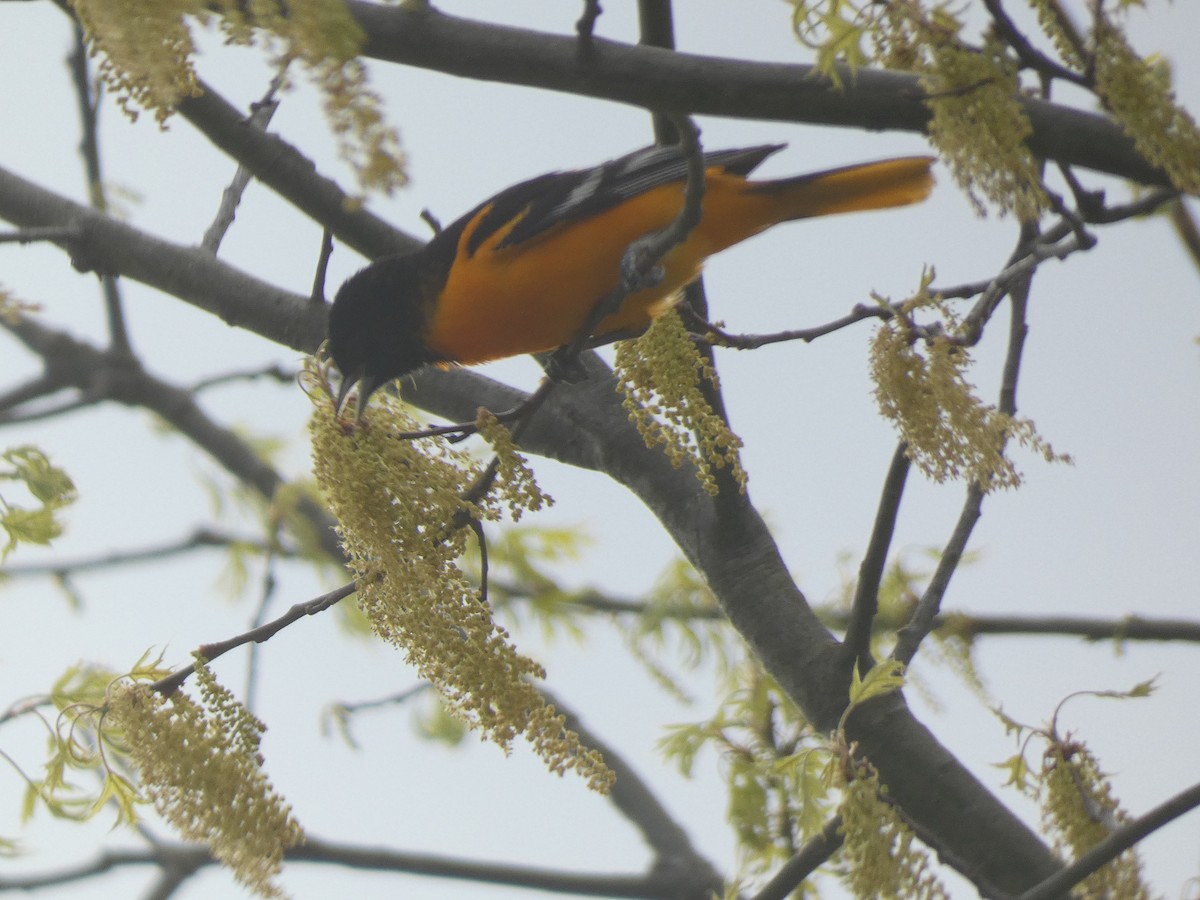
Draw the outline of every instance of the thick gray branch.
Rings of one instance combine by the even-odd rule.
[[[198,248],[173,244],[49,191],[0,167],[0,217],[21,227],[70,226],[73,236],[53,241],[69,253],[76,269],[133,278],[217,316],[230,325],[247,329],[279,344],[309,353],[325,338],[326,307],[265,282],[220,261]]]
[[[660,451],[647,450],[618,402],[611,377],[594,358],[588,358],[589,380],[559,387],[535,416],[521,441],[524,449],[574,465],[604,472],[639,496],[701,573],[733,623],[772,674],[818,730],[832,730],[847,703],[849,670],[833,639],[795,585],[766,526],[748,499],[730,493],[713,500],[701,490],[691,470],[673,468]],[[1056,871],[1057,862],[1037,837],[1007,809],[913,716],[898,693],[861,707],[850,719],[849,733],[879,770],[892,796],[924,832],[937,835],[948,858],[987,895],[1020,892]],[[515,405],[520,393],[467,372],[427,373],[405,383],[405,398],[453,421],[468,420],[480,404],[503,410]]]
[[[368,36],[364,53],[371,57],[473,79],[543,88],[658,110],[744,119],[798,122],[865,129],[924,132],[930,115],[915,75],[870,69],[843,73],[844,89],[835,88],[810,66],[767,63],[697,55],[594,38],[584,54],[575,39],[408,9],[353,0],[348,5]],[[1141,158],[1119,126],[1100,115],[1029,98],[1020,99],[1033,126],[1029,147],[1039,156],[1151,184],[1168,184],[1165,175]]]

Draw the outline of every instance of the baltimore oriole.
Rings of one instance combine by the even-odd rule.
[[[354,384],[358,384],[360,415],[371,393],[391,380],[428,364],[473,364],[521,354],[552,350],[575,339],[596,304],[619,285],[622,256],[637,239],[668,226],[682,208],[687,163],[678,146],[646,148],[590,169],[550,173],[516,185],[487,200],[443,230],[418,252],[381,258],[347,280],[338,291],[329,319],[329,351],[343,378],[338,410]],[[784,221],[834,213],[899,206],[924,200],[932,186],[931,157],[904,157],[777,180],[750,182],[746,176],[783,144],[705,153],[705,189],[701,222],[660,261],[661,278],[655,286],[633,293],[594,330],[598,338],[638,332],[678,301],[681,289],[698,276],[705,258]]]

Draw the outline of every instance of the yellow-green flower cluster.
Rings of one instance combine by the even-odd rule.
[[[1081,72],[1085,69],[1086,63],[1082,51],[1082,39],[1074,25],[1057,0],[1029,0],[1030,5],[1034,11],[1043,33],[1049,37],[1063,61],[1072,68]]]
[[[842,817],[844,840],[840,855],[847,868],[845,882],[857,897],[869,900],[924,900],[929,897],[948,900],[949,894],[931,869],[928,852],[915,841],[915,836],[886,798],[887,791],[874,768],[864,761],[852,761],[849,765],[839,810]]]
[[[1053,838],[1056,850],[1070,858],[1078,857],[1109,836],[1112,831],[1130,820],[1112,795],[1112,786],[1107,776],[1100,771],[1097,761],[1084,744],[1068,740],[1053,742],[1044,755],[1041,783],[1043,824]],[[1125,852],[1090,876],[1072,891],[1072,896],[1085,900],[1098,900],[1111,897],[1126,900],[1147,900],[1150,896],[1142,877],[1140,861],[1135,850]]]
[[[879,326],[872,344],[870,362],[876,400],[882,415],[891,420],[907,445],[909,458],[926,476],[939,483],[949,479],[967,479],[987,490],[1019,486],[1022,477],[1004,451],[1010,439],[1041,454],[1048,461],[1064,460],[1039,436],[1030,420],[1017,419],[980,400],[964,375],[972,360],[966,348],[942,334],[917,341],[910,313],[922,307],[935,306],[947,319],[949,333],[957,326],[950,312],[927,295],[918,295],[897,315]]]
[[[324,96],[325,111],[343,156],[356,170],[361,187],[389,192],[405,183],[404,160],[396,131],[385,123],[380,97],[366,86],[366,71],[357,56],[365,37],[342,0],[249,0],[217,0],[216,4],[205,0],[70,0],[83,25],[93,54],[101,56],[98,73],[128,115],[136,119],[139,108],[152,110],[161,125],[182,99],[200,92],[192,60],[195,48],[188,18],[207,24],[216,14],[229,41],[247,46],[255,42],[256,31],[265,32],[268,45],[277,37],[283,44],[274,61],[281,65],[298,58],[306,67]]]
[[[304,835],[285,801],[276,792],[261,769],[260,739],[265,726],[216,681],[202,659],[198,659],[195,676],[201,699],[198,703],[179,690],[164,698],[144,683],[118,682],[111,690],[102,727],[120,733],[143,790],[161,815],[188,840],[205,843],[216,858],[231,869],[237,880],[264,897],[283,896],[273,879],[279,873],[284,851],[302,841]]]
[[[541,491],[525,458],[517,450],[511,433],[495,415],[484,408],[479,408],[476,425],[479,435],[490,445],[495,456],[496,476],[495,487],[505,502],[510,518],[518,522],[525,511],[535,512],[553,503],[553,498]]]
[[[1094,31],[1096,89],[1108,108],[1134,140],[1138,152],[1150,162],[1164,170],[1178,190],[1194,194],[1200,193],[1200,130],[1188,112],[1176,103],[1166,62],[1141,59],[1129,46],[1122,31],[1105,17],[1099,16]]]
[[[1037,162],[1025,143],[1033,129],[1020,103],[1016,63],[999,40],[989,34],[980,49],[967,46],[960,38],[961,23],[942,7],[928,12],[920,0],[902,0],[884,5],[884,20],[877,32],[881,58],[886,64],[919,72],[931,115],[929,136],[943,153],[955,177],[981,214],[985,208],[980,195],[1003,212],[1013,212],[1022,221],[1035,221],[1046,204]]]
[[[418,429],[417,423],[390,397],[373,402],[368,423],[357,427],[336,418],[326,389],[315,389],[311,427],[315,474],[335,518],[350,567],[358,583],[360,605],[378,635],[404,652],[408,661],[441,693],[449,710],[507,752],[515,738],[523,734],[553,772],[576,770],[594,790],[607,791],[613,777],[598,753],[586,748],[532,683],[545,676],[541,665],[517,652],[506,631],[494,622],[489,608],[457,563],[471,534],[466,524],[499,517],[502,507],[542,502],[541,494],[515,475],[514,453],[505,452],[507,475],[479,501],[464,500],[484,468],[442,438],[411,439],[402,436]],[[486,428],[499,446],[505,444],[496,427]],[[319,368],[309,372],[319,382]]]
[[[23,311],[21,302],[12,292],[0,285],[0,316],[7,324],[15,324],[20,321]]]
[[[202,14],[204,5],[200,0],[72,0],[72,5],[85,31],[93,55],[100,55],[99,75],[128,116],[136,120],[139,109],[153,110],[160,125],[168,118],[173,108],[182,98],[199,94],[192,60],[195,49],[186,16]]]
[[[405,184],[404,159],[397,133],[385,121],[381,97],[367,87],[367,71],[358,56],[365,36],[341,0],[291,0],[284,6],[273,0],[257,0],[249,5],[252,23],[286,40],[286,51],[279,56],[281,60],[299,58],[312,73],[323,94],[325,114],[338,141],[340,154],[355,170],[362,188],[388,192]]]
[[[695,466],[699,480],[708,494],[717,495],[719,488],[714,471],[728,467],[733,478],[744,492],[747,480],[739,455],[741,440],[712,408],[701,389],[702,379],[717,388],[717,378],[712,366],[696,347],[677,313],[671,311],[657,318],[646,332],[635,340],[623,341],[617,345],[616,368],[624,398],[623,404],[649,448],[661,445],[675,468],[687,460]]]

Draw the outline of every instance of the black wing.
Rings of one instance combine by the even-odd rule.
[[[600,213],[624,201],[664,184],[686,180],[687,162],[678,145],[645,148],[592,168],[566,172],[549,173],[508,188],[487,201],[447,228],[438,238],[456,247],[465,226],[485,208],[491,206],[474,230],[465,251],[471,255],[491,236],[516,218],[517,224],[497,247],[502,248],[529,241],[557,226]],[[770,155],[783,148],[783,143],[705,153],[705,168],[718,167],[738,175],[746,175]]]

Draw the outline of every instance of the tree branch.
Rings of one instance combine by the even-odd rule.
[[[69,253],[76,269],[123,275],[147,284],[214,315],[230,325],[243,328],[282,345],[310,353],[325,339],[327,311],[303,296],[277,288],[212,257],[202,249],[172,244],[43,188],[0,167],[0,217],[22,227],[69,226],[78,230],[76,236],[53,241]]]
[[[642,500],[705,579],[727,615],[769,671],[817,729],[835,728],[848,699],[848,679],[837,662],[837,645],[793,581],[766,526],[747,498],[730,491],[710,499],[689,472],[673,469],[663,453],[647,449],[617,400],[610,372],[594,360],[586,360],[590,377],[582,383],[562,385],[531,420],[522,438],[523,450],[606,473]],[[909,711],[898,693],[861,706],[848,723],[849,736],[875,764],[891,794],[912,820],[948,838],[947,853],[970,864],[967,876],[1012,892],[1023,891],[1054,872],[1059,864],[1038,837],[990,793]],[[481,403],[500,410],[519,404],[522,393],[471,372],[422,373],[405,381],[405,399],[454,421],[469,419]]]
[[[819,833],[806,842],[802,848],[778,870],[771,880],[750,900],[786,900],[799,885],[839,850],[844,840],[841,815],[831,817]]]
[[[190,392],[151,376],[133,359],[122,354],[98,350],[91,345],[29,319],[14,323],[0,321],[0,325],[42,358],[51,378],[61,384],[76,387],[94,402],[103,399],[154,411],[211,456],[236,478],[254,488],[266,500],[271,500],[284,482],[280,475],[235,432],[216,423],[201,409]],[[313,524],[323,550],[335,560],[342,557],[328,512],[311,498],[300,496],[296,510]]]
[[[87,49],[84,28],[75,20],[73,31],[74,46],[67,60],[71,73],[81,120],[81,139],[80,148],[84,163],[86,180],[91,206],[98,211],[107,212],[108,208],[100,159],[97,94],[89,70]],[[119,286],[113,275],[101,273],[100,280],[109,329],[112,351],[131,354],[131,348]]]
[[[295,604],[279,617],[241,634],[225,640],[201,645],[196,651],[206,662],[210,662],[232,650],[250,643],[262,643],[293,623],[305,617],[319,614],[357,591],[357,586],[353,581],[338,588],[305,602]],[[186,666],[150,685],[151,689],[165,695],[169,695],[179,688],[187,678],[194,674],[196,667],[194,663]]]
[[[588,729],[573,711],[564,708],[554,695],[543,689],[543,693],[559,712],[565,715],[567,727],[576,732],[585,745],[599,751],[616,778],[608,798],[625,818],[637,828],[646,844],[654,851],[653,877],[676,885],[678,897],[720,896],[723,892],[723,880],[713,867],[694,847],[687,833],[662,805],[654,793],[619,752]]]
[[[940,613],[934,618],[933,631],[946,628],[969,639],[979,636],[1078,636],[1090,641],[1177,641],[1200,642],[1200,620],[1148,618],[1132,614],[1121,619],[1065,616],[1010,615],[949,611]],[[593,589],[585,589],[563,596],[560,601],[564,605],[603,615],[643,616],[652,611],[657,618],[705,621],[724,619],[726,614],[718,606],[702,607],[687,605],[653,608],[645,601],[615,596]],[[494,594],[502,594],[512,602],[536,596],[537,592],[521,585],[493,577],[490,582]],[[828,627],[845,631],[851,619],[843,610],[819,607],[815,610]],[[874,630],[892,630],[896,625],[875,619]]]
[[[1017,900],[1051,900],[1064,895],[1074,886],[1136,844],[1151,833],[1200,805],[1200,783],[1180,793],[1137,819],[1111,832],[1110,835],[1072,863],[1020,896]]]
[[[1134,614],[1119,620],[1066,616],[978,615],[952,613],[939,618],[940,624],[953,624],[954,630],[960,630],[968,636],[983,635],[1052,635],[1076,635],[1092,641],[1108,640],[1123,641],[1181,641],[1200,642],[1200,622],[1180,619],[1148,619]]]
[[[201,80],[202,95],[182,99],[177,108],[178,113],[222,151],[302,212],[331,231],[332,235],[371,259],[391,254],[419,249],[423,242],[402,232],[366,210],[332,180],[318,174],[314,164],[295,147],[275,134],[253,127],[245,116]]]
[[[843,70],[840,89],[810,66],[764,63],[683,53],[593,38],[589,54],[579,55],[575,38],[511,28],[449,16],[352,0],[347,4],[368,36],[363,53],[370,57],[487,82],[515,84],[616,101],[644,108],[756,120],[802,122],[883,131],[924,133],[930,116],[916,75],[871,69]],[[1021,96],[1020,101],[1034,129],[1028,146],[1038,156],[1150,184],[1169,185],[1166,175],[1142,159],[1120,127],[1100,115]]]
[[[252,177],[251,171],[245,165],[238,165],[231,182],[222,193],[222,198],[213,221],[204,234],[200,246],[215,256],[225,235],[235,220],[237,208]],[[286,66],[272,80],[264,97],[253,106],[253,111],[244,122],[245,126],[265,132],[279,105],[275,97],[285,75]]]
[[[908,623],[899,630],[892,657],[908,665],[915,656],[920,644],[931,631],[952,577],[960,563],[971,533],[981,515],[985,491],[983,485],[973,482],[968,486],[962,510],[953,532],[944,549],[934,573]],[[998,407],[1000,413],[1011,416],[1016,414],[1016,388],[1026,333],[1026,311],[1029,291],[1036,265],[1013,275],[1013,283],[1004,289],[1011,298],[1011,315],[1009,336]],[[1036,256],[1026,252],[1025,247],[1039,245],[1037,225],[1023,225],[1021,235],[1007,271],[1015,267],[1015,262]],[[972,327],[981,332],[988,311]]]
[[[265,553],[270,549],[267,544],[259,539],[220,533],[210,528],[200,527],[189,534],[177,539],[137,550],[119,551],[73,560],[61,560],[48,564],[16,564],[4,566],[5,579],[13,579],[55,576],[61,577],[143,563],[159,561],[190,553],[195,550],[218,547],[224,548],[236,545],[252,548],[257,552]]]
[[[461,858],[339,844],[309,836],[304,843],[285,852],[284,861],[339,866],[358,870],[402,873],[508,886],[557,893],[642,900],[679,900],[678,885],[658,873],[642,875],[614,875],[606,873],[572,873],[532,867],[472,861]],[[149,866],[193,872],[216,863],[207,848],[180,844],[157,844],[151,848],[136,850],[112,850],[103,852],[92,861],[42,875],[0,877],[0,891],[31,891],[85,881],[110,871],[132,866]]]
[[[870,650],[870,641],[873,621],[878,610],[878,596],[910,465],[906,444],[902,441],[895,449],[885,480],[869,544],[860,566],[858,579],[842,649],[844,665],[856,665],[864,675],[874,663]]]

